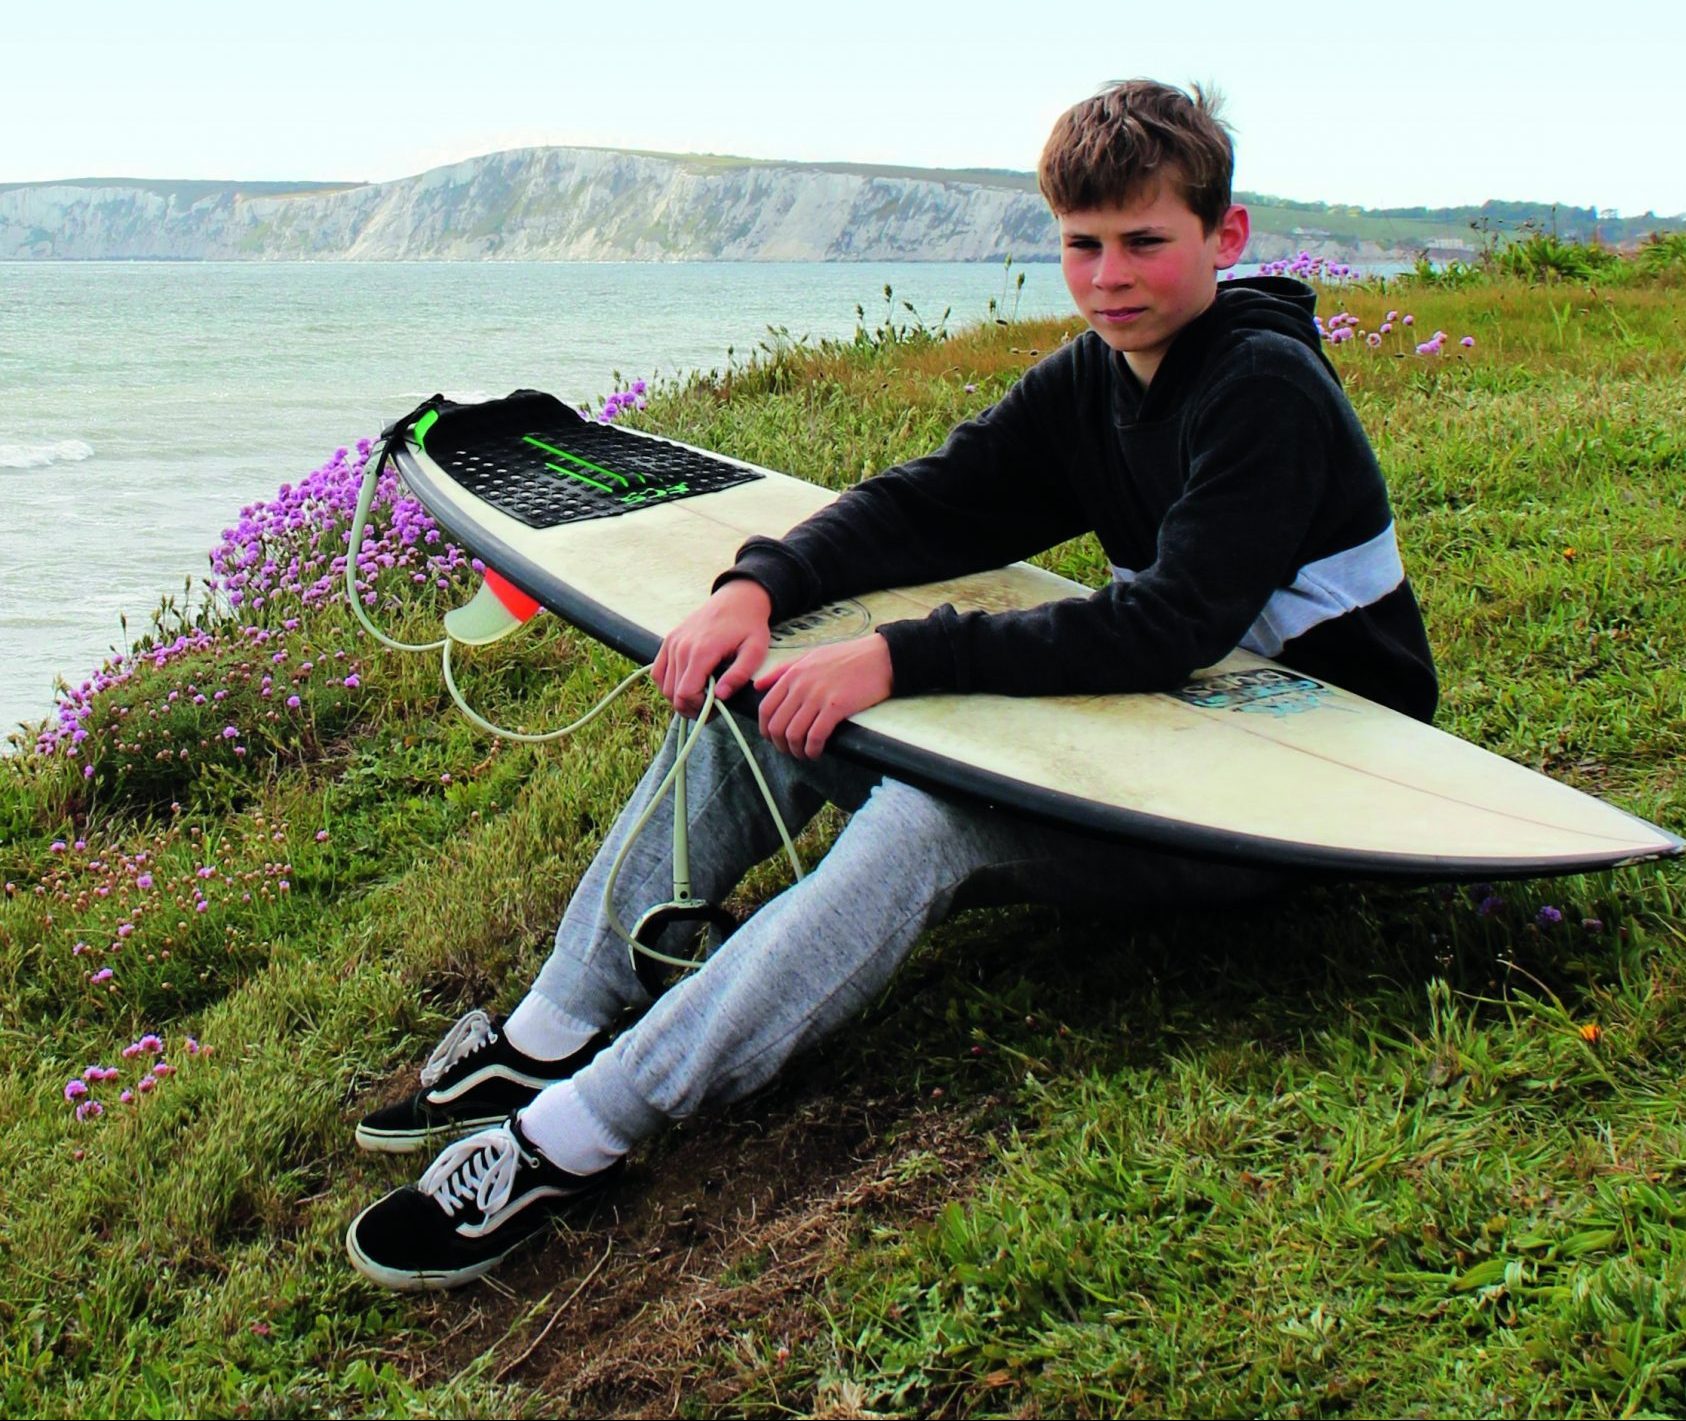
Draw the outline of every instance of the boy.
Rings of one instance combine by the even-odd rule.
[[[349,1227],[346,1246],[357,1269],[392,1288],[449,1287],[479,1275],[544,1226],[551,1212],[613,1180],[627,1151],[671,1120],[742,1097],[873,999],[924,929],[961,904],[1037,900],[1154,903],[1235,899],[1277,886],[1273,874],[1090,840],[953,801],[820,757],[840,721],[889,697],[939,691],[1044,694],[1168,690],[1240,645],[1426,720],[1435,706],[1435,677],[1418,609],[1399,560],[1385,488],[1369,445],[1320,350],[1309,289],[1287,280],[1217,283],[1247,245],[1248,213],[1230,201],[1231,145],[1206,96],[1138,80],[1109,87],[1061,117],[1040,160],[1039,183],[1060,224],[1063,275],[1091,330],[1032,368],[998,405],[956,429],[940,451],[864,482],[781,539],[750,539],[707,601],[664,641],[652,676],[677,711],[695,716],[712,673],[723,701],[748,683],[766,654],[772,623],[868,589],[940,580],[1018,560],[1092,528],[1115,566],[1113,584],[1095,594],[1009,614],[938,612],[808,654],[763,676],[757,758],[792,830],[829,799],[854,812],[815,871],[761,908],[708,960],[612,1039],[610,1023],[649,1000],[601,909],[608,868],[676,753],[672,735],[576,890],[540,978],[506,1021],[470,1011],[429,1058],[418,1095],[364,1120],[357,1138],[366,1149],[412,1150],[456,1137],[419,1180],[367,1208]],[[690,761],[694,891],[715,902],[777,843],[737,747],[714,721]],[[660,811],[627,854],[616,888],[624,921],[667,894],[671,835]]]

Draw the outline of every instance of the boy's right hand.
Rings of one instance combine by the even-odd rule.
[[[749,681],[764,659],[769,645],[771,601],[767,591],[751,579],[740,577],[727,582],[665,638],[651,670],[652,677],[664,698],[680,713],[692,718],[698,714],[705,700],[707,679],[729,658],[730,663],[717,679],[717,699],[726,701]]]

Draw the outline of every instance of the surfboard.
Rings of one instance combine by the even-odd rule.
[[[917,783],[1096,835],[1222,859],[1352,875],[1440,879],[1516,878],[1598,870],[1682,853],[1681,839],[1608,803],[1321,680],[1239,649],[1174,692],[1016,698],[981,694],[892,698],[839,727],[826,753],[838,753]],[[701,603],[748,536],[779,536],[836,496],[801,479],[647,433],[585,419],[548,395],[520,391],[505,401],[427,408],[401,422],[392,445],[400,474],[447,534],[530,598],[635,661],[652,661],[665,634]],[[1025,563],[952,580],[880,591],[815,609],[775,628],[768,664],[951,604],[960,610],[1005,611],[1090,593],[1083,585]]]

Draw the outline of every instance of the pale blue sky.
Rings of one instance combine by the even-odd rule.
[[[475,5],[424,0],[297,0],[271,6],[168,0],[167,6],[62,1],[9,7],[0,32],[0,182],[93,176],[270,179],[389,179],[497,148],[556,143],[933,165],[1030,168],[1057,113],[1107,79],[1143,74],[1176,82],[1213,79],[1229,96],[1241,188],[1372,206],[1530,199],[1672,214],[1686,211],[1686,165],[1679,158],[1679,77],[1686,59],[1686,4],[1639,0],[1612,7],[1607,23],[1585,0],[1426,0],[1391,6],[1103,0],[1048,4],[891,0],[595,6],[515,0]]]

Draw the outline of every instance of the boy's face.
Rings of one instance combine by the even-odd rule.
[[[1139,380],[1149,383],[1176,334],[1215,300],[1217,271],[1234,265],[1248,241],[1249,225],[1246,209],[1232,205],[1210,234],[1171,182],[1162,182],[1156,190],[1128,204],[1059,214],[1062,271],[1074,302],[1090,325],[1112,349],[1121,352]]]

